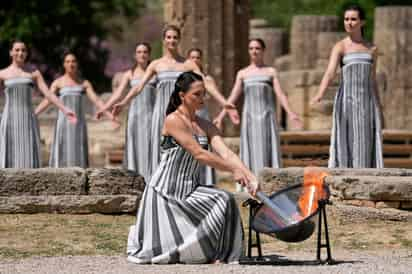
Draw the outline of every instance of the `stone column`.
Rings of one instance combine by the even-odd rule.
[[[297,16],[294,16],[292,20],[291,36],[290,47],[292,59],[291,61],[292,69],[310,69],[316,67],[318,58],[317,53],[318,34],[322,32],[334,32],[338,30],[339,22],[339,18],[336,16],[324,16],[301,15]]]
[[[197,47],[203,50],[205,69],[214,77],[223,93],[227,97],[230,93],[234,81],[237,70],[247,64],[247,43],[249,35],[249,17],[250,9],[249,0],[219,0],[213,1],[193,0],[189,1],[179,0],[165,0],[164,9],[164,14],[165,22],[178,25],[182,30],[181,53],[186,54],[187,50],[193,47]],[[224,134],[228,136],[238,135],[239,130],[230,123],[226,123],[224,130]],[[209,108],[213,115],[221,108],[213,101]]]
[[[412,7],[405,7],[382,7],[376,8],[375,13],[374,41],[378,48],[379,55],[378,60],[378,70],[385,75],[386,85],[381,85],[378,87],[383,105],[385,120],[385,127],[392,129],[412,129],[412,32]]]

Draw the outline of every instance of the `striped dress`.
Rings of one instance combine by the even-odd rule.
[[[88,141],[87,128],[85,116],[85,92],[83,86],[79,85],[74,86],[68,86],[64,87],[59,90],[59,96],[64,105],[73,111],[77,117],[77,124],[71,124],[63,113],[59,110],[55,128],[54,139],[51,150],[49,165],[54,168],[67,167],[78,167],[87,168],[89,164],[88,153]]]
[[[272,76],[261,75],[247,76],[243,81],[244,95],[244,102],[241,125],[240,152],[240,158],[252,172],[256,174],[264,167],[270,167],[277,168],[281,166],[279,138],[276,118],[275,99],[273,87],[273,81]]]
[[[357,53],[349,53],[345,55],[342,60],[342,71],[341,84],[335,99],[333,117],[333,125],[331,137],[330,156],[328,166],[331,168],[337,167],[346,168],[383,168],[382,143],[381,122],[379,109],[373,87],[372,77],[373,57],[368,53]]]
[[[211,186],[215,184],[216,178],[215,174],[215,170],[209,166],[200,164],[200,184],[202,185]],[[198,111],[197,115],[202,118],[206,120],[210,121],[210,118],[209,114],[208,109],[205,105],[205,107]]]
[[[148,181],[151,174],[151,130],[153,109],[155,98],[155,83],[153,79],[146,85],[141,93],[133,99],[129,108],[126,132],[126,139],[124,163],[124,167],[129,170],[133,170],[141,175]],[[132,79],[130,83],[131,88],[140,82],[140,79]]]
[[[208,263],[218,259],[224,262],[237,262],[243,251],[243,235],[239,211],[233,196],[225,191],[199,185],[199,164],[189,152],[182,148],[171,136],[163,137],[162,146],[163,152],[160,163],[146,187],[138,209],[136,225],[130,228],[127,248],[128,260],[135,263],[156,263],[160,264],[175,263]],[[207,136],[194,136],[202,147],[207,148]]]
[[[0,168],[38,168],[41,166],[40,145],[40,136],[38,122],[33,110],[32,102],[33,80],[27,77],[16,77],[4,81],[5,89],[5,96],[6,100],[2,115],[0,126]]]
[[[151,130],[152,144],[152,153],[151,170],[154,171],[157,167],[159,163],[160,159],[160,149],[161,133],[163,126],[166,111],[169,101],[171,95],[174,89],[175,83],[178,77],[182,72],[178,71],[162,71],[157,74],[157,86],[156,84],[157,93],[153,113]]]

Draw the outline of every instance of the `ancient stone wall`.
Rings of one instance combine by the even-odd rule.
[[[135,173],[116,169],[82,169],[78,168],[56,169],[44,168],[42,169],[4,169],[0,170],[0,213],[64,213],[79,214],[102,213],[107,214],[130,213],[136,214],[137,206],[145,185],[143,177]]]
[[[404,6],[400,7],[382,7],[376,8],[375,13],[374,41],[378,48],[379,55],[378,60],[378,70],[384,74],[386,85],[379,85],[379,89],[384,107],[385,124],[386,128],[403,129],[412,129],[412,52],[412,7]]]

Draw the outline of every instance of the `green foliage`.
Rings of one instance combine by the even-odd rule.
[[[374,10],[376,6],[399,5],[412,5],[412,0],[357,0],[359,1],[351,0],[288,0],[252,0],[252,16],[258,18],[265,18],[272,26],[290,28],[293,15],[337,15],[342,17],[344,8],[350,4],[359,4],[365,9],[367,18],[366,26],[366,37],[372,40],[374,20]]]
[[[17,38],[26,42],[32,49],[32,60],[42,71],[49,80],[58,72],[62,63],[61,56],[64,51],[69,50],[74,51],[80,61],[83,76],[102,86],[107,85],[108,80],[104,73],[104,69],[108,56],[108,49],[104,40],[110,32],[121,32],[121,27],[112,18],[119,15],[131,19],[137,18],[139,10],[143,7],[143,0],[86,0],[14,0],[12,1],[2,1],[0,8],[0,67],[7,66],[9,62],[8,49],[11,40]]]

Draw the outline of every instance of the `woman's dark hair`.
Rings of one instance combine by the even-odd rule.
[[[355,4],[351,4],[344,8],[343,16],[348,11],[356,11],[358,14],[360,20],[362,21],[366,20],[366,14],[364,9],[359,5]],[[365,28],[363,25],[361,28],[361,33],[363,37],[365,33]]]
[[[181,37],[181,33],[180,28],[175,25],[169,24],[167,25],[163,28],[162,35],[162,37],[165,38],[165,36],[167,32],[167,31],[171,30],[175,31],[178,35],[178,39],[179,38]]]
[[[187,54],[188,58],[192,52],[198,52],[200,55],[201,57],[203,54],[203,53],[201,49],[199,48],[192,48],[188,50]]]
[[[253,41],[257,42],[257,44],[258,42],[264,51],[266,48],[265,41],[264,43],[263,39],[259,38],[253,38],[249,40],[249,43]]]
[[[134,48],[135,48],[135,49],[140,46],[145,46],[148,50],[150,56],[151,51],[151,47],[149,43],[145,42],[140,42],[136,43],[136,44]],[[136,59],[131,69],[132,73],[134,72],[138,65]],[[147,63],[150,63],[150,59],[149,62]]]
[[[25,45],[27,53],[27,58],[26,56],[25,62],[26,62],[30,59],[31,55],[31,51],[28,45],[21,39],[15,38],[10,41],[9,50],[10,52],[13,48],[15,43],[21,43]]]
[[[203,81],[203,79],[200,75],[190,71],[189,72],[185,72],[181,74],[180,74],[175,83],[175,85],[173,93],[171,94],[168,106],[167,105],[166,115],[168,115],[176,110],[181,104],[181,99],[179,95],[180,91],[185,93],[189,91],[192,83],[198,81]]]

